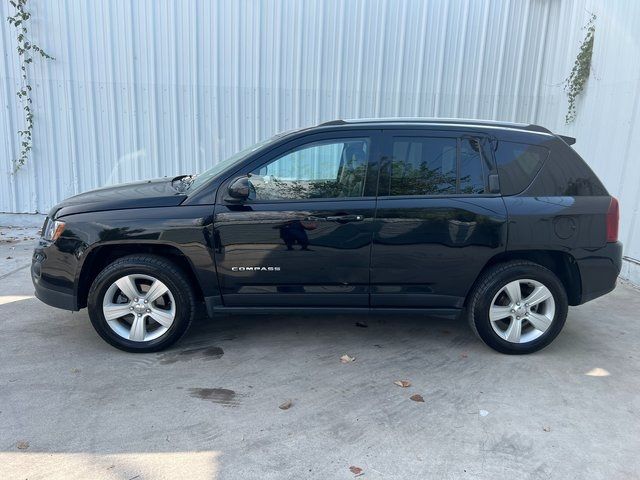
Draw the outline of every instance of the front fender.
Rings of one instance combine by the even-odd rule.
[[[212,218],[213,206],[178,206],[172,207],[133,209],[77,214],[61,217],[67,224],[63,233],[56,243],[56,247],[73,273],[73,291],[78,295],[83,279],[83,272],[97,257],[110,250],[117,249],[119,253],[125,253],[129,250],[134,253],[161,247],[168,247],[176,250],[185,258],[192,270],[205,296],[218,295],[218,288],[215,264],[212,252]]]

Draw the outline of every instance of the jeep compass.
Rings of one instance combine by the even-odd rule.
[[[87,309],[96,332],[114,347],[133,352],[160,351],[177,341],[187,330],[200,303],[211,317],[227,312],[355,312],[420,313],[427,317],[466,317],[473,331],[491,348],[509,354],[531,353],[549,344],[561,331],[570,305],[579,305],[613,290],[621,265],[621,245],[618,241],[618,203],[570,145],[576,141],[535,125],[463,120],[375,119],[331,122],[275,136],[219,162],[203,173],[111,186],[71,197],[50,210],[33,256],[31,272],[37,298],[50,305],[69,310]]]

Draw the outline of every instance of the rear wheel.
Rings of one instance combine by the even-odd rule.
[[[195,299],[186,276],[176,265],[161,257],[150,255],[132,255],[117,260],[105,268],[95,279],[91,287],[88,298],[88,308],[91,321],[98,334],[110,344],[125,351],[136,352],[149,352],[161,350],[176,342],[186,331],[192,320],[195,308]]]
[[[472,292],[468,303],[469,321],[473,330],[488,346],[500,352],[510,354],[521,354],[532,353],[545,347],[559,334],[565,322],[568,308],[567,296],[563,285],[553,272],[542,266],[529,261],[511,261],[491,268],[484,273]]]

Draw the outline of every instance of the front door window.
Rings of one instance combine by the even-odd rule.
[[[251,172],[250,180],[256,191],[255,201],[323,199],[363,197],[370,148],[368,139],[360,138],[333,140],[304,145],[279,157]]]

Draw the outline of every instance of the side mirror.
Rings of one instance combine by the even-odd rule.
[[[497,174],[490,174],[488,177],[489,189],[489,193],[500,193],[499,178]]]
[[[255,199],[255,188],[251,183],[248,177],[244,176],[245,177],[240,177],[231,182],[228,188],[228,198],[240,202]]]

